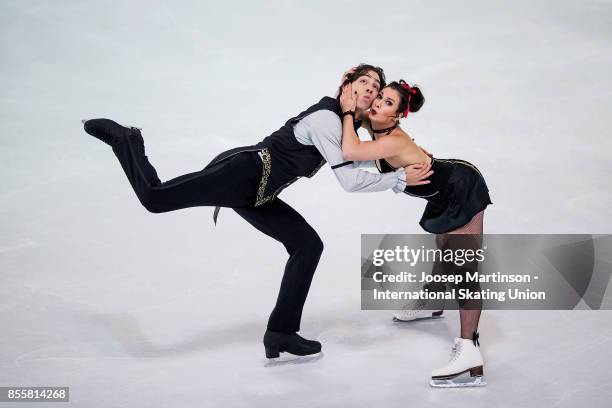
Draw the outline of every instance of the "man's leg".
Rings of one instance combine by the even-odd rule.
[[[302,312],[312,279],[320,258],[323,248],[323,243],[315,231],[297,211],[281,200],[277,198],[269,204],[255,208],[233,208],[237,213],[258,230],[280,242],[284,245],[289,255],[282,280],[276,305],[269,319],[268,329],[279,332],[292,333],[299,331]]]
[[[321,344],[317,341],[304,339],[296,333],[300,328],[301,315],[311,282],[323,249],[323,243],[317,234],[301,215],[288,205],[279,199],[275,199],[269,204],[256,208],[233,208],[236,212],[256,228],[271,237],[282,243],[289,254],[289,259],[286,265],[277,301],[268,322],[268,329],[265,334],[263,340],[267,357],[273,359],[280,357],[281,351],[300,356],[315,355],[321,351]]]
[[[158,213],[196,206],[218,206],[231,207],[252,206],[255,200],[258,180],[262,167],[261,161],[254,152],[240,153],[222,162],[199,171],[183,175],[162,183],[145,153],[144,142],[139,129],[123,127],[110,121],[106,121],[98,125],[105,131],[112,148],[139,200],[148,211]],[[89,127],[85,124],[89,134],[101,133],[100,129]]]

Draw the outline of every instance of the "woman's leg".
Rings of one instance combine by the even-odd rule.
[[[465,339],[471,339],[477,331],[482,307],[482,301],[480,300],[467,302],[467,304],[460,308],[461,333],[461,337]],[[474,237],[476,249],[480,248],[482,243],[484,210],[478,213],[471,219],[469,223],[462,227],[448,233],[449,234],[468,234]]]
[[[430,384],[434,387],[451,387],[482,386],[486,385],[483,376],[483,359],[479,349],[479,343],[477,330],[483,302],[479,300],[459,300],[461,328],[461,337],[455,339],[453,350],[450,361],[444,366],[433,370]],[[483,230],[482,225],[483,213],[482,211],[473,217],[469,223],[461,228],[436,237],[436,242],[439,248],[442,247],[456,251],[470,249],[476,251],[482,247]],[[460,266],[451,262],[448,266],[450,273],[476,272],[478,268],[478,262],[466,262]],[[479,291],[481,286],[477,283],[465,283],[458,285],[460,289],[466,289],[470,291]],[[469,373],[469,377],[462,378],[464,373]]]

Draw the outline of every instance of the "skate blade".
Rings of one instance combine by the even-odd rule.
[[[486,380],[485,382],[484,377],[480,376],[472,377],[468,374],[469,375],[460,376],[450,379],[431,379],[430,386],[436,388],[450,388],[473,387],[482,387],[487,385]]]
[[[434,316],[436,315],[433,315],[429,316],[425,316],[412,319],[406,319],[408,320],[400,319],[395,316],[392,317],[393,322],[402,323],[407,323],[425,320],[432,320],[441,319],[445,317],[444,315],[440,315]]]
[[[284,353],[280,353],[280,356],[276,358],[267,358],[264,367],[270,367],[286,365],[299,364],[303,364],[313,362],[319,360],[323,358],[323,353],[321,352],[315,354],[304,356],[292,355],[294,354]]]

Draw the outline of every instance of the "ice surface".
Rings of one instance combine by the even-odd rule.
[[[198,169],[226,148],[255,143],[323,95],[333,95],[343,71],[362,61],[384,66],[389,79],[402,78],[421,87],[428,102],[402,126],[436,157],[457,157],[475,163],[485,175],[494,204],[485,212],[486,233],[611,233],[612,221],[610,110],[612,99],[612,3],[603,1],[323,2],[210,2],[2,1],[0,5],[0,159],[2,166],[0,226],[0,385],[70,385],[72,407],[351,407],[610,406],[611,318],[610,311],[484,312],[480,328],[487,388],[464,390],[432,390],[428,385],[430,370],[445,363],[458,328],[457,312],[448,312],[446,319],[412,324],[392,324],[390,312],[360,311],[359,272],[359,233],[418,233],[423,201],[389,193],[350,195],[342,190],[327,166],[311,180],[301,180],[282,193],[283,199],[300,211],[322,236],[326,247],[305,308],[301,335],[323,341],[324,358],[305,364],[266,367],[261,339],[278,287],[286,254],[278,243],[261,235],[230,210],[222,210],[217,228],[211,223],[212,208],[197,208],[164,214],[148,214],[138,202],[110,149],[84,133],[80,119],[105,116],[143,129],[148,155],[163,180]]]

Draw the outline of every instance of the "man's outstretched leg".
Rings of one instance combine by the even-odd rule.
[[[255,152],[247,152],[235,155],[219,164],[163,182],[159,178],[155,169],[146,157],[144,142],[140,130],[134,127],[125,127],[109,119],[94,119],[83,122],[86,132],[111,146],[140,202],[149,212],[158,213],[198,206],[214,206],[233,207],[252,206],[255,202],[256,193],[262,168],[261,161]]]
[[[307,340],[298,335],[303,307],[309,290],[313,275],[318,264],[323,248],[323,244],[319,236],[300,214],[282,200],[277,198],[268,204],[257,208],[233,208],[238,214],[260,231],[282,243],[289,254],[276,304],[269,319],[268,326],[264,339],[264,344],[267,358],[274,358],[279,357],[279,353],[286,352],[296,355],[311,355],[321,352],[321,344],[316,341]]]

